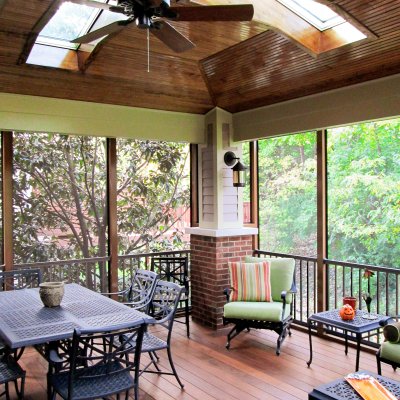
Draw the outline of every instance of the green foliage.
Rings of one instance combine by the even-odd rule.
[[[316,158],[315,149],[316,137],[314,132],[263,140],[259,141],[259,160],[260,248],[278,252],[312,256],[316,254]]]
[[[328,130],[328,240],[329,258],[343,261],[395,267],[399,267],[400,251],[400,119],[367,123]],[[313,256],[316,252],[316,178],[315,133],[306,133],[259,141],[260,207],[260,247],[267,250]]]
[[[143,251],[156,251],[177,249],[185,247],[183,240],[183,230],[179,228],[178,223],[184,213],[188,211],[190,197],[188,167],[188,146],[184,144],[170,144],[162,142],[118,140],[118,203],[119,239],[120,253],[129,253]]]
[[[68,136],[49,134],[18,133],[14,135],[14,224],[13,229],[15,262],[21,263],[101,256],[107,255],[107,211],[106,206],[107,184],[106,161],[106,142],[105,138]],[[166,234],[180,217],[176,212],[177,207],[187,210],[189,197],[185,171],[185,164],[188,154],[187,146],[162,142],[124,141],[118,143],[118,226],[121,253],[148,250],[154,242],[165,241]],[[176,230],[168,242],[169,246],[178,245],[183,233]]]
[[[328,238],[329,257],[335,259],[375,265],[381,265],[397,267],[400,254],[400,120],[393,120],[360,124],[343,128],[337,128],[328,131],[328,208],[329,233]]]

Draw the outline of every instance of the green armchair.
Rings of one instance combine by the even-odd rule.
[[[388,324],[384,326],[383,331],[384,336],[385,340],[381,345],[377,353],[376,352],[377,366],[378,374],[381,375],[381,362],[389,364],[395,369],[400,366],[400,322],[394,322]]]
[[[264,261],[269,263],[270,301],[232,301],[232,287],[224,290],[224,292],[227,298],[227,302],[224,307],[223,322],[224,326],[233,322],[234,326],[228,334],[227,339],[226,348],[230,349],[230,341],[245,329],[250,330],[250,328],[274,330],[279,335],[277,341],[276,354],[280,355],[280,348],[282,343],[288,334],[291,335],[290,326],[293,320],[292,314],[294,294],[296,293],[296,289],[294,277],[295,269],[295,260],[290,258],[268,258],[246,257],[244,263],[258,263]]]

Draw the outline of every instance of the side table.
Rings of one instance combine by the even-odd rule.
[[[310,358],[307,364],[309,368],[312,362],[312,339],[311,330],[313,326],[318,323],[321,323],[327,327],[334,328],[338,328],[344,330],[345,336],[345,353],[347,356],[348,350],[348,332],[355,334],[357,346],[356,361],[356,366],[355,371],[359,371],[359,361],[362,336],[363,334],[377,329],[386,325],[391,318],[388,316],[377,314],[371,314],[377,317],[373,320],[362,318],[369,313],[358,309],[354,320],[348,321],[343,320],[340,318],[338,309],[331,310],[322,312],[311,315],[308,319],[308,326],[310,350]],[[353,340],[350,336],[350,340]]]
[[[309,394],[308,399],[311,400],[362,400],[361,396],[359,396],[353,388],[346,382],[344,378],[340,378],[331,382],[317,387]],[[385,387],[391,392],[398,398],[400,398],[400,382],[372,373],[368,371],[362,371],[359,373],[364,373],[374,377]]]

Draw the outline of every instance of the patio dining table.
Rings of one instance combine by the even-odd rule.
[[[66,284],[64,297],[59,307],[47,308],[41,302],[38,289],[26,289],[15,291],[0,292],[0,336],[11,349],[17,349],[25,346],[38,345],[65,339],[72,338],[75,328],[110,330],[117,329],[119,325],[129,323],[135,324],[150,323],[154,321],[151,317],[77,284]]]

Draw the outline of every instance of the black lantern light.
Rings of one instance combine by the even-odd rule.
[[[240,162],[240,158],[236,156],[233,152],[229,151],[225,153],[224,157],[224,161],[227,166],[231,167],[233,166],[232,170],[233,172],[233,186],[236,187],[244,187],[245,185],[245,172],[248,168]]]

